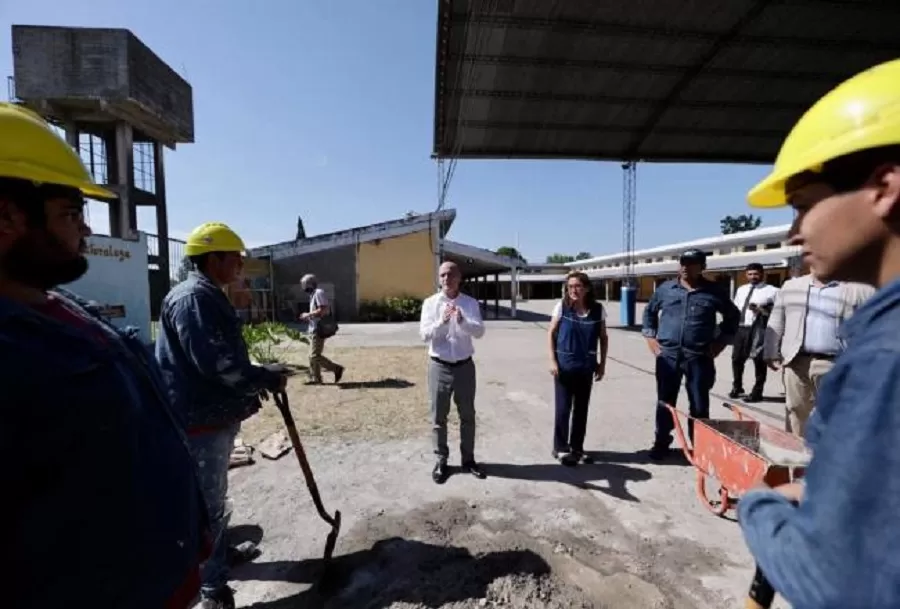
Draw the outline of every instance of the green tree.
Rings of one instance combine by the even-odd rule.
[[[527,261],[515,247],[509,246],[503,246],[498,248],[495,252],[498,255],[504,256],[517,259],[527,263]]]
[[[760,227],[762,223],[762,218],[750,214],[743,214],[736,216],[727,215],[720,220],[721,234],[732,234],[754,230]]]
[[[578,260],[584,260],[589,259],[592,257],[592,253],[583,251],[576,254],[575,258],[576,262]]]
[[[546,263],[551,264],[563,264],[571,262],[575,260],[574,256],[558,253],[554,253],[547,256],[546,259]]]

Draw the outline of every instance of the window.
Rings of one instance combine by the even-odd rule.
[[[772,242],[764,244],[764,249],[768,250],[775,249],[782,247],[782,243],[780,242]]]
[[[742,251],[745,252],[752,252],[757,251],[757,246],[755,245],[746,245],[742,247]]]

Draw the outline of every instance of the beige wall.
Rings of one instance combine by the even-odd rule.
[[[434,292],[434,258],[430,234],[427,230],[398,237],[369,242],[361,243],[358,250],[357,291],[359,301],[380,300],[389,297],[409,297],[424,298]]]

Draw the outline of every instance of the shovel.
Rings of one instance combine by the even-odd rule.
[[[291,413],[286,392],[280,391],[273,394],[275,403],[282,415],[293,447],[304,475],[305,481],[316,508],[321,519],[331,526],[331,530],[327,536],[323,561],[327,567],[333,555],[341,524],[341,512],[336,510],[332,517],[325,509],[316,482],[299,437],[294,420]]]

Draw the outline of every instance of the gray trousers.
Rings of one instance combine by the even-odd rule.
[[[445,462],[449,456],[447,441],[447,420],[449,415],[451,399],[455,402],[460,422],[460,447],[462,463],[474,461],[476,422],[475,404],[476,382],[476,372],[474,362],[470,360],[459,365],[451,365],[430,359],[428,365],[428,386],[431,404],[430,412],[433,429],[433,450],[438,459]]]

